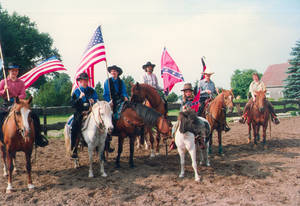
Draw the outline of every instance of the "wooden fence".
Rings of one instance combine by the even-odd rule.
[[[73,113],[74,109],[70,106],[62,106],[58,107],[37,108],[33,108],[33,111],[38,114],[38,115],[43,116],[43,120],[42,124],[43,130],[46,135],[48,130],[58,130],[63,129],[66,122],[59,122],[52,124],[47,124],[47,116],[50,115],[69,115]],[[285,113],[291,111],[300,111],[300,100],[285,100],[281,101],[271,101],[271,103],[275,106],[280,106],[284,107],[280,109],[275,109],[276,114],[277,113]],[[235,109],[236,107],[238,112],[234,112],[226,115],[228,116],[226,117],[236,117],[241,115],[242,110],[246,103],[235,103]],[[169,110],[176,110],[180,108],[180,104],[169,104],[168,107]],[[175,121],[177,120],[177,116],[170,116],[168,117],[171,121]]]

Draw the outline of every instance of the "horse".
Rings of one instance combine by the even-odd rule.
[[[81,133],[83,138],[88,147],[89,161],[89,170],[88,177],[94,177],[92,165],[93,163],[93,152],[96,147],[98,148],[99,159],[100,165],[100,173],[102,177],[106,177],[107,175],[104,170],[104,153],[105,141],[108,133],[111,133],[113,129],[112,118],[112,110],[108,102],[104,101],[97,101],[92,107],[90,112],[86,118],[83,123],[83,128],[82,126]],[[64,130],[65,144],[67,156],[70,156],[71,150],[70,138],[71,130],[70,125],[68,124],[69,120],[65,125]],[[75,159],[74,162],[75,168],[79,167],[79,159]],[[71,116],[69,119],[73,117]]]
[[[210,124],[211,128],[211,132],[209,140],[209,152],[211,155],[212,151],[212,142],[213,144],[212,135],[214,130],[217,130],[218,134],[218,138],[219,146],[218,152],[221,156],[223,154],[222,139],[222,130],[223,130],[226,119],[226,110],[229,109],[229,113],[233,111],[233,102],[234,96],[232,90],[223,90],[217,97],[208,104],[204,110],[205,112],[205,117],[208,121]]]
[[[26,162],[26,166],[28,183],[27,186],[29,190],[35,188],[32,182],[31,171],[31,158],[33,147],[35,140],[35,131],[33,121],[30,115],[31,110],[30,105],[33,97],[29,97],[29,99],[25,100],[20,99],[17,97],[8,115],[3,124],[2,129],[4,137],[3,138],[3,142],[0,141],[0,146],[2,154],[2,159],[4,164],[4,168],[5,174],[8,166],[8,185],[5,192],[9,193],[13,190],[12,183],[12,174],[14,167],[13,160],[16,156],[16,152],[21,151],[25,152]]]
[[[134,153],[134,146],[135,138],[141,133],[142,129],[146,126],[151,128],[155,126],[160,133],[164,135],[170,135],[170,125],[168,120],[162,115],[151,108],[139,103],[125,102],[119,119],[116,122],[115,130],[113,135],[115,136],[115,133],[118,137],[118,154],[116,160],[116,167],[120,169],[120,157],[123,150],[123,144],[124,140],[128,135],[130,143],[130,152],[129,165],[132,169],[134,167],[134,163],[133,159]]]
[[[250,124],[249,125],[249,129],[252,125],[253,130],[254,144],[257,144],[257,141],[259,141],[259,130],[261,125],[263,128],[263,140],[262,144],[265,145],[266,141],[266,132],[268,125],[268,120],[270,120],[270,112],[268,107],[266,103],[266,91],[258,91],[256,92],[255,93],[255,100],[253,103],[253,105],[249,111],[247,116],[248,116]],[[250,129],[249,130],[248,144],[249,142],[250,144],[251,140]]]
[[[131,99],[132,102],[141,103],[145,102],[145,105],[154,109],[158,112],[166,117],[167,115],[167,109],[165,103],[160,96],[155,88],[147,84],[139,84],[137,81],[136,85],[132,84],[131,91],[132,96]],[[152,128],[146,127],[145,129],[145,133],[142,132],[141,137],[141,142],[143,142],[144,136],[144,135],[149,134],[150,138],[151,148],[150,157],[155,157],[154,148],[154,140],[153,135]],[[160,154],[159,153],[160,136],[160,132],[158,130],[156,138],[156,155]]]
[[[184,178],[184,171],[185,153],[187,149],[192,159],[192,166],[194,170],[195,181],[201,181],[197,171],[196,150],[195,137],[199,137],[196,139],[203,144],[201,145],[200,160],[200,164],[205,164],[206,166],[210,166],[208,156],[208,152],[209,140],[211,129],[208,121],[202,117],[198,117],[194,111],[189,111],[185,112],[180,112],[178,119],[179,128],[175,133],[175,144],[176,142],[178,152],[180,156],[180,162],[181,168],[179,176],[180,178]],[[205,155],[205,160],[204,158]]]

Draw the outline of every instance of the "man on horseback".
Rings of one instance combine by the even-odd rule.
[[[253,81],[251,83],[249,87],[249,92],[251,93],[251,97],[247,104],[245,106],[242,117],[239,120],[240,123],[244,124],[247,118],[247,115],[250,110],[251,109],[256,98],[255,96],[255,92],[260,91],[266,91],[266,88],[263,82],[263,81],[260,80],[259,76],[256,72],[252,74]],[[275,113],[273,105],[266,99],[267,100],[265,100],[270,111],[272,120],[275,124],[279,124],[280,122]]]
[[[71,158],[78,158],[77,150],[78,142],[78,135],[81,131],[82,121],[84,115],[83,113],[87,111],[89,111],[89,109],[92,105],[98,101],[98,96],[96,92],[93,88],[88,86],[88,82],[89,78],[87,73],[81,73],[77,79],[78,82],[79,80],[79,87],[75,89],[71,99],[72,105],[75,109],[74,117],[72,122],[71,131],[71,152],[72,150]]]
[[[205,78],[199,82],[200,96],[200,101],[199,99],[200,104],[198,112],[198,116],[204,116],[203,114],[205,106],[205,105],[219,93],[215,86],[214,82],[210,79],[212,74],[214,74],[214,72],[213,72],[208,69],[207,68],[205,72],[202,73],[205,75]],[[230,129],[225,120],[224,128],[222,129],[226,132],[228,132]]]
[[[16,65],[10,64],[8,66],[8,78],[6,79],[7,83],[6,85],[4,78],[0,83],[0,96],[4,99],[4,103],[2,106],[0,113],[0,124],[1,128],[8,113],[9,113],[10,109],[14,102],[14,100],[17,96],[20,99],[26,99],[25,86],[24,82],[16,77],[18,76],[20,67]],[[30,114],[34,124],[36,137],[35,138],[35,143],[37,146],[44,147],[48,145],[48,140],[42,135],[41,134],[41,127],[39,118],[35,113],[31,112]],[[0,134],[0,138],[1,142],[3,140],[3,136],[2,129],[1,129]],[[8,101],[7,95],[7,91],[8,91],[10,99]]]
[[[111,75],[112,77],[108,79],[104,82],[104,91],[103,96],[105,101],[110,102],[110,103],[113,108],[113,121],[115,127],[115,122],[119,119],[121,111],[125,101],[128,101],[128,95],[126,90],[126,86],[123,80],[121,80],[119,76],[123,73],[122,69],[119,67],[115,65],[108,67],[108,71]],[[108,135],[107,139],[106,148],[109,152],[113,152],[115,150],[114,149],[110,147],[111,136]]]

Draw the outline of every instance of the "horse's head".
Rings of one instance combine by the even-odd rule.
[[[144,102],[146,98],[146,94],[144,90],[143,90],[141,86],[138,82],[135,84],[131,84],[132,88],[131,86],[131,102],[142,103]]]
[[[32,97],[28,97],[30,98],[26,100],[22,100],[17,97],[16,99],[15,97],[15,102],[12,108],[11,112],[13,112],[14,117],[16,125],[17,128],[23,137],[28,137],[30,136],[33,123],[32,119],[30,115],[31,110],[30,106],[31,100],[32,102]]]
[[[230,90],[223,90],[222,92],[224,95],[224,101],[226,108],[228,108],[230,114],[233,110],[234,105],[233,103],[234,95],[232,91],[232,89]]]
[[[100,122],[98,123],[102,123],[105,127],[107,130],[107,131],[109,134],[112,133],[114,126],[113,128],[112,117],[112,113],[113,113],[109,103],[105,101],[98,101],[95,109],[97,109],[98,119]]]
[[[256,91],[255,94],[255,103],[257,106],[259,110],[259,112],[264,112],[264,105],[266,98],[265,93],[266,95],[266,91]]]

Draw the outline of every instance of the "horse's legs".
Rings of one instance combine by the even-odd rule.
[[[179,177],[182,178],[184,177],[184,171],[185,157],[185,150],[183,149],[179,146],[177,148],[180,158],[181,171],[180,172]]]
[[[130,156],[129,161],[129,165],[132,169],[134,167],[134,163],[133,159],[134,153],[134,146],[135,136],[130,136],[129,141],[130,139]]]
[[[118,154],[116,160],[116,167],[119,168],[120,168],[120,157],[123,149],[123,145],[124,137],[121,135],[119,135],[118,138]]]
[[[13,157],[13,162],[14,168],[13,172],[17,173],[18,170],[17,169],[16,164],[17,166],[16,161],[16,157]]]
[[[153,135],[152,130],[147,128],[147,129],[149,136],[151,146],[150,153],[150,158],[151,158],[155,157],[154,148],[154,139]]]
[[[222,130],[220,129],[218,129],[218,137],[219,147],[218,152],[221,156],[223,154],[222,139]]]
[[[196,153],[196,149],[194,141],[194,137],[192,140],[191,138],[190,145],[186,145],[189,153],[191,157],[192,161],[192,166],[194,170],[195,181],[200,181],[200,178],[197,171]]]
[[[10,193],[13,188],[12,185],[12,178],[13,166],[12,157],[13,159],[13,154],[11,152],[10,153],[8,149],[6,149],[6,154],[8,170],[8,185],[6,191],[6,193]]]
[[[207,140],[206,144],[204,141],[205,147],[206,148],[200,149],[200,160],[201,158],[200,163],[200,165],[204,165],[204,162],[206,166],[210,166],[210,162],[208,157],[209,155],[208,156],[209,150],[209,143]],[[205,156],[205,161],[204,159]]]
[[[4,177],[8,175],[7,173],[7,169],[6,156],[6,150],[4,145],[2,145],[1,148],[1,155],[2,153],[1,157],[2,155],[3,167],[3,175]]]
[[[156,145],[156,154],[158,157],[159,153],[159,149],[160,151],[159,145],[160,147],[160,141],[161,137],[160,136],[160,132],[157,131],[156,138],[156,142],[157,140]]]
[[[251,123],[248,123],[248,143],[251,143]]]
[[[88,177],[92,178],[93,176],[94,178],[92,165],[93,163],[93,153],[94,147],[90,145],[88,145],[88,149],[89,161],[89,172]]]
[[[103,177],[107,177],[107,175],[104,170],[104,153],[105,143],[105,139],[104,142],[103,142],[98,145],[99,151],[98,153],[99,155],[100,171],[101,176]]]
[[[258,126],[258,124],[257,126],[254,122],[252,126],[253,126],[253,132],[254,140],[254,144],[257,144],[257,138],[258,128],[257,130]]]
[[[268,125],[268,123],[265,123],[263,126],[263,143],[262,141],[263,147],[266,143],[266,132]]]
[[[32,185],[31,169],[31,157],[32,151],[29,151],[25,153],[26,159],[26,167],[28,179],[28,189],[33,189],[34,187],[33,183]]]
[[[209,146],[208,150],[209,154],[212,154],[212,149],[213,139],[212,141],[213,135],[213,130],[212,130],[209,136]]]

